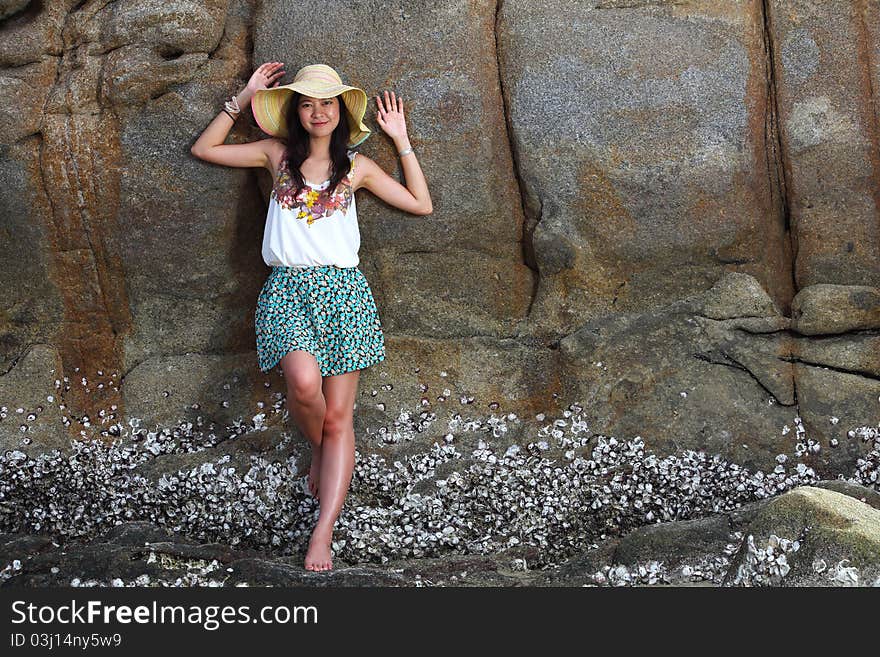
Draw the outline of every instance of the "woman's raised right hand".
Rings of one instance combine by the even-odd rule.
[[[284,74],[283,63],[279,62],[268,62],[263,64],[255,70],[248,83],[246,89],[252,96],[257,90],[265,89],[271,86],[277,86],[281,78]]]

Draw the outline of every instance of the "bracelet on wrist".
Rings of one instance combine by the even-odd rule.
[[[229,112],[228,110],[224,108],[222,111],[225,113],[235,122],[237,117]]]
[[[409,147],[398,153],[398,156],[401,157],[408,154],[413,152],[413,147]]]
[[[235,121],[236,117],[240,114],[241,109],[237,100],[237,96],[233,95],[224,105],[224,111]]]

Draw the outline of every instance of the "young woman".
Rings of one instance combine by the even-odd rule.
[[[360,370],[385,359],[384,337],[370,286],[357,266],[360,240],[353,192],[364,187],[389,204],[419,216],[432,213],[432,204],[425,178],[408,139],[401,98],[385,90],[384,100],[376,95],[378,124],[394,142],[407,184],[402,186],[371,159],[350,149],[369,137],[370,131],[362,122],[368,100],[364,90],[343,84],[335,70],[323,64],[301,67],[291,85],[277,86],[284,71],[281,62],[267,62],[256,69],[244,90],[232,98],[192,146],[191,152],[200,159],[217,164],[238,167],[266,167],[274,179],[261,253],[271,271],[258,298],[255,320],[259,366],[264,373],[280,363],[287,387],[287,409],[313,448],[308,490],[320,501],[320,512],[305,558],[306,570],[332,570],[331,547],[333,529],[347,494],[354,466],[353,410]],[[240,145],[223,144],[240,111],[250,105],[260,128],[272,137]]]

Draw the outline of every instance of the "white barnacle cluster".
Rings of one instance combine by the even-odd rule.
[[[724,554],[703,556],[688,563],[682,563],[672,570],[662,561],[653,560],[628,567],[624,565],[607,565],[592,575],[593,582],[597,585],[624,586],[632,586],[661,584],[679,584],[683,582],[699,582],[708,581],[720,586],[729,568],[730,556],[738,550],[738,542],[727,545]],[[737,541],[741,540],[741,535],[737,533],[732,535]]]
[[[416,574],[412,583],[414,587],[419,588],[427,587],[431,587],[435,586],[434,582],[430,579],[424,578],[419,574]]]
[[[195,568],[180,577],[173,578],[160,576],[151,576],[145,573],[140,575],[133,579],[127,580],[120,578],[114,578],[108,581],[92,579],[84,580],[77,578],[73,578],[70,583],[71,587],[86,588],[125,587],[161,587],[165,588],[178,587],[224,587],[226,578],[218,579],[209,576],[216,568],[210,566],[205,568]]]
[[[466,418],[462,418],[459,413],[455,413],[448,422],[447,428],[451,432],[460,431],[464,433],[471,431],[477,431],[486,430],[480,419]]]
[[[795,440],[795,456],[802,457],[809,452],[808,446],[804,438],[806,434],[806,431],[803,425],[802,420],[798,415],[793,420],[796,429]],[[789,432],[787,424],[784,428],[783,435]]]
[[[100,420],[100,425],[96,424],[88,415],[75,416],[64,402],[64,395],[71,390],[71,378],[65,375],[62,379],[55,379],[53,389],[56,394],[47,394],[45,400],[50,405],[57,405],[57,410],[61,412],[60,422],[66,429],[76,424],[80,427],[79,434],[82,439],[88,439],[89,435],[97,431],[104,437],[120,436],[124,428],[117,418],[117,404],[110,404],[109,409],[99,409],[97,415]],[[15,408],[16,421],[21,422],[18,426],[18,430],[21,435],[21,445],[26,446],[32,444],[33,440],[30,436],[34,423],[44,421],[43,415],[47,408],[46,404],[40,403],[29,409],[21,407]],[[118,383],[115,379],[120,376],[119,372],[106,374],[101,368],[94,372],[98,378],[90,383],[86,376],[80,376],[80,384],[86,393],[102,390],[119,392]],[[7,406],[0,406],[0,422],[9,416]],[[74,367],[73,372],[80,372],[80,367]]]
[[[830,584],[838,586],[859,586],[859,573],[857,568],[853,566],[847,566],[846,564],[850,563],[849,559],[844,559],[839,561],[830,568],[824,558],[816,557],[812,564],[812,569],[816,574],[821,575],[824,573]],[[880,576],[879,576],[872,586],[880,586]]]
[[[801,545],[803,535],[794,540],[779,537],[774,534],[770,535],[766,547],[757,547],[753,535],[749,534],[745,540],[745,553],[732,581],[733,585],[748,586],[756,586],[779,585],[790,570],[788,562],[788,555],[798,551]]]
[[[154,456],[196,452],[213,447],[222,442],[255,431],[266,430],[264,412],[253,417],[250,423],[238,418],[215,434],[215,424],[210,422],[205,433],[203,417],[198,416],[195,424],[185,421],[171,427],[156,427],[151,431],[141,426],[141,420],[135,417],[129,420],[131,431],[121,436],[138,445],[140,452],[148,452]]]
[[[681,580],[689,582],[710,581],[716,584],[720,584],[728,570],[730,563],[727,553],[723,554],[703,557],[688,564],[684,564],[679,567],[677,574]]]
[[[20,572],[22,568],[22,563],[20,559],[13,559],[10,563],[6,564],[0,571],[0,585],[7,580],[12,578]]]
[[[624,442],[599,436],[589,456],[570,454],[560,464],[545,457],[552,439],[554,446],[583,450],[591,440],[580,417],[571,412],[538,432],[551,440],[536,440],[523,447],[514,444],[498,455],[487,440],[479,440],[469,457],[475,462],[466,469],[432,481],[436,488],[414,494],[408,492],[416,482],[432,478],[432,462],[414,461],[407,467],[396,461],[391,473],[378,456],[367,460],[369,471],[360,473],[359,492],[387,493],[374,499],[375,507],[357,506],[354,513],[367,516],[358,531],[356,543],[343,546],[354,549],[351,559],[363,558],[359,548],[392,558],[439,555],[443,548],[463,552],[494,552],[524,543],[542,548],[542,556],[533,567],[544,567],[589,544],[593,539],[653,521],[683,519],[732,509],[745,502],[770,496],[794,486],[815,481],[815,473],[802,464],[768,474],[751,472],[718,458],[694,452],[662,458],[646,452],[642,439]],[[486,424],[455,416],[449,423],[450,432],[490,431]],[[692,568],[698,578],[707,566]]]
[[[663,562],[653,560],[630,567],[621,564],[613,565],[607,565],[593,575],[594,582],[599,585],[620,586],[652,585],[670,582],[667,570]]]
[[[155,564],[161,568],[158,575],[153,576],[144,573],[132,579],[113,578],[108,581],[94,579],[82,580],[76,577],[70,582],[71,586],[87,588],[92,587],[208,587],[223,587],[232,569],[228,567],[224,573],[221,564],[216,558],[209,561],[202,559],[186,559],[174,557],[167,554],[150,550],[145,564]],[[180,576],[172,577],[181,571],[186,571]]]
[[[834,584],[840,586],[859,586],[859,573],[857,568],[853,566],[844,565],[850,563],[848,559],[843,559],[834,565],[828,572],[828,579]]]
[[[796,416],[792,419],[795,426],[795,442],[794,453],[796,457],[803,457],[812,454],[818,454],[821,450],[821,446],[818,440],[806,437],[806,431],[801,417]],[[787,435],[790,430],[789,426],[785,425],[782,431],[782,435]]]
[[[880,427],[869,427],[865,426],[847,432],[849,438],[859,438],[864,441],[871,443],[871,449],[861,458],[857,459],[856,468],[852,480],[865,486],[880,490]]]
[[[145,520],[198,537],[212,536],[235,544],[251,534],[266,540],[264,544],[281,545],[282,535],[278,532],[283,522],[268,532],[263,529],[263,517],[271,517],[275,511],[268,508],[288,503],[297,471],[286,464],[253,457],[251,471],[242,477],[225,464],[230,459],[228,455],[191,469],[166,474],[153,483],[137,473],[136,467],[164,455],[202,451],[222,440],[233,440],[243,433],[261,429],[240,423],[228,428],[224,438],[193,431],[193,425],[187,422],[171,430],[146,431],[136,419],[131,421],[132,433],[127,443],[117,438],[112,444],[97,440],[72,442],[72,454],[63,457],[58,450],[31,459],[20,451],[7,451],[0,460],[0,531],[38,531],[61,537],[93,536],[127,520]]]
[[[159,577],[155,579],[155,585],[167,587],[216,586],[222,586],[224,580],[229,577],[226,573],[232,572],[232,568],[223,569],[223,565],[217,558],[212,560],[174,557],[167,554],[151,550],[146,560],[147,564],[156,564],[164,570],[175,571],[185,570],[184,574],[172,580],[168,577]],[[113,582],[113,586],[133,586],[131,582],[119,582]]]
[[[357,453],[351,487],[334,533],[334,556],[349,563],[458,554],[489,554],[527,545],[539,549],[528,561],[529,570],[555,565],[600,540],[649,523],[696,518],[726,511],[818,480],[811,467],[781,457],[772,472],[752,471],[715,455],[691,451],[661,457],[648,450],[639,436],[629,441],[590,433],[580,407],[574,403],[521,444],[492,447],[520,419],[512,413],[487,418],[452,416],[446,435],[429,449],[388,462],[381,455]],[[153,482],[138,474],[138,466],[167,455],[199,452],[265,427],[262,412],[251,423],[239,421],[215,431],[199,422],[149,431],[134,420],[124,442],[78,441],[72,455],[46,454],[33,459],[16,450],[0,455],[0,532],[45,532],[57,538],[95,536],[126,520],[145,520],[197,539],[249,546],[276,554],[292,554],[305,548],[317,515],[318,502],[308,494],[294,461],[269,458],[275,451],[251,458],[247,468],[230,466],[229,457],[210,459],[208,451],[199,466],[173,471]],[[435,420],[435,415],[402,412],[395,423],[399,441]],[[856,477],[864,482],[880,463],[875,433],[866,432],[875,442],[875,449],[862,463]],[[636,567],[630,582],[660,581],[672,575],[643,563],[644,574]],[[715,577],[717,563],[689,564],[689,578]],[[462,455],[460,436],[476,432],[474,449]]]
[[[508,432],[508,421],[513,421],[517,420],[517,416],[512,413],[498,417],[493,414],[487,419],[486,424],[488,428],[491,432],[494,438],[499,438]]]
[[[398,443],[402,440],[408,441],[412,441],[416,435],[426,430],[437,418],[436,413],[429,411],[421,411],[416,419],[410,411],[403,409],[402,408],[394,422],[391,430],[384,426],[380,427],[377,432],[378,442],[382,444],[393,444]]]
[[[573,404],[563,411],[563,416],[544,426],[537,432],[537,436],[543,440],[536,444],[539,449],[545,450],[549,448],[546,439],[552,439],[557,447],[565,451],[565,458],[570,459],[574,457],[575,450],[585,448],[591,437],[588,425],[581,415],[583,408],[578,404]],[[545,414],[541,414],[535,418],[543,421]]]
[[[355,561],[370,560],[384,563],[398,556],[425,556],[439,553],[458,544],[461,540],[457,527],[464,519],[448,518],[448,511],[438,498],[413,491],[413,486],[424,480],[433,478],[436,468],[452,459],[462,458],[453,445],[434,443],[430,452],[407,456],[402,460],[394,461],[391,469],[386,467],[385,459],[377,455],[362,456],[357,452],[349,497],[337,522],[337,531],[341,536],[334,544],[335,553]],[[452,486],[459,474],[454,471],[450,477]]]

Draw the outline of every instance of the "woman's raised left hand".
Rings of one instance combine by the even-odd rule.
[[[377,113],[377,120],[381,128],[393,139],[406,137],[407,133],[404,116],[402,98],[395,96],[394,92],[385,91],[384,105],[380,96],[376,96],[378,110]]]
[[[256,91],[278,86],[281,78],[285,73],[283,69],[284,64],[281,62],[266,62],[257,68],[250,78],[246,87],[247,91],[252,97]]]

